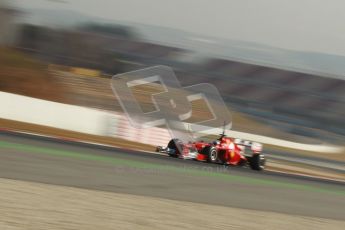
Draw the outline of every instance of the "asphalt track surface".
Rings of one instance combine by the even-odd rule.
[[[10,179],[29,181],[121,193],[131,194],[218,205],[307,216],[341,220],[345,220],[345,184],[341,183],[269,172],[256,172],[248,168],[228,167],[187,160],[174,159],[165,156],[127,150],[72,143],[25,135],[0,132],[0,177]]]

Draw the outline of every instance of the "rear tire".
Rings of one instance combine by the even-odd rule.
[[[252,157],[251,157],[248,159],[250,167],[251,167],[251,169],[260,171],[264,169],[265,168],[265,164],[266,160],[265,161],[264,155],[260,154],[253,154]]]

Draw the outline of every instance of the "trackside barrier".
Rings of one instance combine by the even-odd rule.
[[[137,129],[131,126],[126,116],[122,113],[118,113],[65,104],[48,101],[4,92],[0,92],[0,118],[47,126],[61,129],[102,136],[108,136],[120,138],[131,141],[147,144],[165,146],[171,138],[169,132],[164,128],[157,127],[145,129]],[[325,153],[338,153],[344,151],[342,147],[319,144],[310,144],[298,143],[269,137],[234,131],[226,131],[229,136],[281,147]],[[204,134],[218,134],[222,132],[222,129],[209,129]]]
[[[1,108],[0,113],[0,117],[6,119],[52,127],[78,132],[96,135],[104,135],[107,131],[106,123],[104,122],[109,115],[107,113],[83,107],[59,103],[23,96],[4,92],[0,92],[0,102]]]
[[[166,145],[170,138],[169,132],[165,129],[159,128],[141,129],[137,129],[131,126],[125,116],[120,113],[116,113],[83,107],[59,103],[3,92],[0,92],[0,103],[1,107],[0,114],[0,118],[46,126],[72,131],[89,134],[103,136],[110,136],[138,142],[146,144],[159,145]]]
[[[169,133],[167,129],[154,127],[153,128],[143,129],[138,129],[133,127],[129,122],[126,116],[120,114],[116,114],[117,119],[115,120],[116,124],[111,126],[109,130],[114,130],[107,135],[111,136],[121,138],[131,141],[147,144],[156,145],[160,145],[165,146],[171,138]]]
[[[289,141],[270,137],[247,133],[231,130],[226,130],[225,134],[231,137],[235,137],[241,139],[243,139],[270,145],[299,150],[315,152],[326,153],[340,153],[344,152],[345,149],[342,147],[323,144],[308,144]],[[223,131],[221,128],[214,128],[212,129],[208,129],[207,131],[203,132],[202,133],[210,135],[217,135]],[[184,124],[187,128],[189,125],[188,123],[184,123]]]

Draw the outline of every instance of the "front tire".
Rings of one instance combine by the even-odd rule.
[[[207,161],[213,163],[217,163],[218,161],[218,153],[216,148],[211,146],[210,146],[203,148],[203,153],[208,156],[207,159]]]
[[[172,157],[176,158],[177,157],[180,155],[179,148],[180,147],[181,149],[183,144],[182,141],[176,138],[175,139],[171,139],[168,144],[167,147],[170,149],[174,150],[174,151],[173,155],[172,153],[168,153],[169,156]]]

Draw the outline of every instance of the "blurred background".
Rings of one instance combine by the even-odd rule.
[[[115,229],[200,229],[344,229],[345,183],[345,13],[345,0],[172,0],[0,0],[0,213],[0,229]],[[157,146],[166,146],[171,138],[170,132],[163,126],[140,129],[131,125],[111,87],[119,81],[111,79],[115,75],[158,65],[170,66],[183,87],[208,82],[217,88],[231,113],[232,129],[225,132],[229,137],[246,140],[247,148],[240,151],[244,154],[252,153],[251,142],[261,142],[266,160],[265,171],[251,171],[247,165],[240,167],[171,158],[166,153],[154,152]],[[149,84],[135,85],[131,88],[134,97],[144,112],[156,111],[151,94],[164,91],[164,87],[157,81]],[[216,109],[225,107],[209,98],[191,101],[192,115],[185,124],[209,120],[213,115],[207,105],[212,104]],[[165,105],[170,108],[184,98],[186,88],[168,94],[182,96]],[[216,135],[210,135],[202,139],[211,138],[214,142]],[[134,98],[124,98],[125,103]]]
[[[338,5],[315,4],[311,6],[311,1],[295,1],[294,5],[283,1],[263,1],[259,3],[248,1],[177,1],[173,3],[152,0],[143,2],[131,1],[105,1],[51,0],[11,1],[0,0],[0,91],[9,92],[59,102],[113,111],[121,110],[110,88],[109,79],[116,74],[156,65],[166,65],[172,67],[183,86],[206,82],[214,84],[218,89],[234,115],[233,128],[234,130],[307,143],[319,143],[324,142],[344,146],[345,134],[345,59],[344,36],[341,32],[342,10],[345,6],[342,1],[335,1]]]

